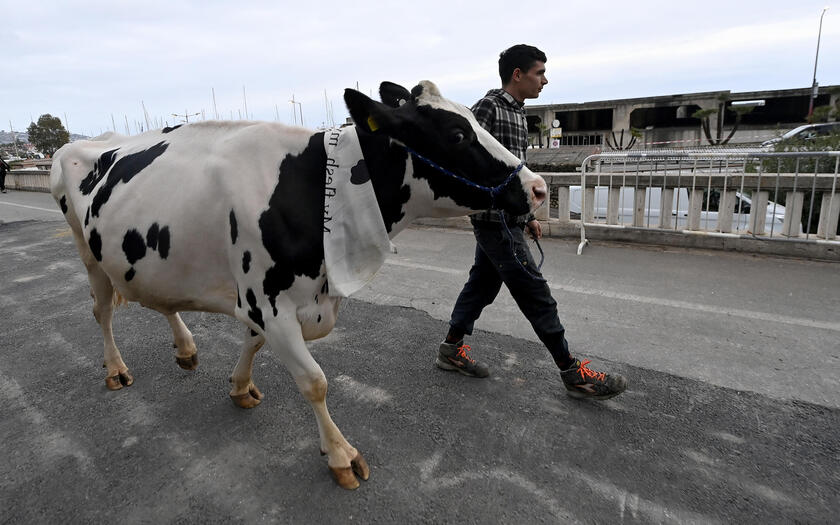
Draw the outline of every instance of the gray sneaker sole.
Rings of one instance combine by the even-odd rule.
[[[618,392],[614,392],[609,394],[601,395],[594,395],[582,393],[570,390],[566,390],[567,395],[573,398],[578,399],[582,399],[605,400],[610,399],[622,393],[624,391]]]
[[[442,370],[459,372],[459,373],[468,377],[483,378],[460,367],[458,367],[447,362],[438,357],[435,362],[435,365]]]

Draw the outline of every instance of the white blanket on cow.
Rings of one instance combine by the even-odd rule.
[[[327,130],[325,134],[325,144],[327,160],[324,211],[324,255],[330,295],[348,297],[371,280],[383,263],[391,245],[363,156],[355,127]]]

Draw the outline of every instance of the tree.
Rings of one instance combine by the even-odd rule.
[[[542,137],[546,135],[547,141],[547,147],[550,143],[549,134],[549,128],[544,124],[540,122],[536,124],[538,131],[539,148],[543,147]]]
[[[31,123],[27,129],[30,142],[41,152],[45,155],[51,157],[59,147],[69,142],[69,133],[64,127],[60,119],[49,114],[45,114],[40,116],[37,123]]]
[[[605,143],[612,150],[628,150],[632,148],[637,139],[641,137],[641,131],[632,127],[630,129],[630,138],[628,143],[625,147],[624,142],[625,129],[621,128],[620,139],[617,139],[614,131],[611,132],[612,142],[608,136]]]
[[[840,118],[840,89],[836,88],[829,89],[829,94],[835,96],[835,102],[834,106],[830,105],[819,106],[814,108],[812,115],[805,118],[810,123],[815,123],[828,122],[832,118]]]
[[[729,98],[725,95],[721,95],[718,99],[719,101],[717,109],[701,109],[692,114],[693,118],[700,119],[702,129],[706,138],[710,145],[725,145],[733,136],[739,127],[742,116],[754,110],[754,106],[725,106]],[[728,136],[722,139],[725,113],[728,110],[734,112],[736,116],[735,122]],[[710,116],[715,114],[717,112],[717,122],[716,137],[712,138],[710,127]]]

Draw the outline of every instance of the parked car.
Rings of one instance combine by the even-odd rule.
[[[686,229],[688,221],[688,189],[680,188],[675,193],[669,212],[673,218],[671,222],[678,229]],[[644,225],[656,228],[659,223],[662,190],[658,187],[652,187],[648,189],[644,213]],[[736,192],[736,198],[733,208],[733,216],[732,227],[734,231],[747,229],[752,202],[749,196]],[[783,205],[768,201],[765,217],[765,230],[766,234],[781,232],[784,221],[785,209]],[[629,226],[633,224],[634,196],[634,187],[624,187],[621,192],[618,223]],[[607,212],[608,187],[596,187],[595,202],[595,220],[605,220]],[[712,205],[713,211],[705,210],[701,212],[700,229],[713,231],[717,228],[718,214],[716,205]],[[570,211],[574,218],[580,218],[581,208],[581,186],[571,186],[570,191]],[[704,209],[706,204],[704,199]]]
[[[769,148],[780,142],[793,139],[798,140],[812,140],[817,137],[826,136],[832,134],[840,133],[840,122],[830,122],[832,123],[809,124],[800,126],[789,131],[778,137],[762,142],[761,148]]]

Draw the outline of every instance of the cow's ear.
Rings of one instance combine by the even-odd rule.
[[[394,117],[390,114],[393,110],[388,106],[382,103],[378,102],[355,90],[349,89],[345,89],[344,98],[352,119],[361,129],[372,132],[376,132],[385,131],[393,127]]]
[[[397,108],[410,101],[413,99],[412,95],[406,88],[394,83],[385,81],[381,83],[379,92],[382,102],[391,107]]]

